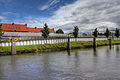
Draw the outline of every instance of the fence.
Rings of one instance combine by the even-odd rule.
[[[16,42],[16,45],[33,45],[44,44],[48,44],[59,43],[63,43],[68,41],[68,39],[66,38],[61,38],[57,39],[59,38],[54,38],[44,39],[40,38],[42,39],[31,40],[27,40],[21,41]],[[70,38],[71,43],[73,41],[91,41],[94,39],[92,38]],[[11,43],[6,41],[7,42],[2,42],[1,41],[0,46],[11,46]],[[95,40],[107,40],[107,38],[98,38]]]

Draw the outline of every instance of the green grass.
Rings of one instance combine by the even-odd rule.
[[[63,48],[61,49],[66,49],[67,45],[67,43],[56,43],[54,44],[45,44],[41,45],[43,44],[37,45],[30,45],[20,46],[16,46],[16,50],[19,52],[31,52],[40,50],[51,49],[58,49]],[[79,41],[77,42],[71,42],[71,47],[73,48],[75,48],[80,47],[78,48],[85,47],[92,47],[93,45],[93,41]],[[10,46],[6,46],[4,47],[0,46],[0,53],[10,53],[11,51],[11,47]],[[97,41],[97,43],[98,47],[100,45],[108,45],[109,43],[109,41],[107,40],[101,40]],[[120,40],[112,40],[112,44],[120,44]]]

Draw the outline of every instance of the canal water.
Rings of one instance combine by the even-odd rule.
[[[111,46],[113,47],[110,50],[109,46],[100,47],[95,51],[94,52],[92,48],[86,49],[80,49],[68,51],[53,52],[45,53],[37,53],[20,55],[8,56],[0,56],[0,80],[120,80],[120,46],[118,45],[115,46]]]

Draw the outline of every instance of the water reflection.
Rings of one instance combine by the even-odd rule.
[[[4,72],[4,70],[1,63],[0,66],[0,80],[4,77],[4,73],[3,75]]]
[[[97,56],[97,48],[93,48],[93,55],[96,56]]]
[[[71,50],[58,52],[44,53],[42,55],[36,54],[38,55],[33,55],[29,54],[23,55],[3,56],[1,56],[0,59],[0,80],[109,80],[107,79],[113,80],[120,79],[120,53],[119,55],[120,50],[120,46],[119,45],[115,46],[111,46],[111,51],[109,46],[106,46],[94,49],[89,49]],[[69,55],[66,55],[67,54]]]
[[[120,56],[120,52],[119,54],[120,50],[120,46],[118,44],[116,47],[116,58],[119,58]]]
[[[97,49],[95,48],[93,48],[93,52],[94,56],[98,56],[97,53]]]
[[[80,63],[80,59],[78,58],[80,58],[79,54],[80,54],[78,50],[76,51],[75,52],[75,63],[74,61],[75,65],[75,69],[76,68],[80,65],[79,61]]]
[[[110,51],[112,47],[110,44],[109,47]]]
[[[71,51],[72,50],[67,50],[68,56],[72,55],[71,54],[70,55]]]
[[[12,55],[11,58],[11,67],[14,69],[12,70],[16,69],[16,55]]]
[[[75,58],[79,58],[78,57],[79,52],[77,51],[75,51]]]
[[[43,67],[42,74],[44,74],[42,77],[41,75],[42,79],[49,80],[53,80],[51,76],[50,78],[51,70],[51,68],[50,61],[51,63],[50,56],[49,54],[45,54],[47,55],[43,55],[42,62],[43,62],[43,66],[42,69]]]
[[[116,47],[116,51],[118,54],[120,50],[118,44]]]
[[[110,53],[111,49],[110,47],[108,48],[106,48],[106,56],[109,57],[110,57]]]

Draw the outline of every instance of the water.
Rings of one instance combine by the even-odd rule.
[[[70,52],[69,56],[67,51],[55,52],[46,53],[38,54],[40,53],[32,54],[17,55],[11,56],[0,56],[0,80],[120,80],[120,46],[116,45],[118,46],[112,46],[112,48],[110,50],[108,46],[102,47],[97,48],[96,52],[93,51],[93,49],[85,49],[81,50],[79,49],[70,51]]]

